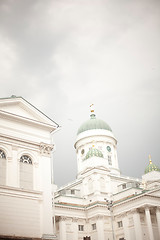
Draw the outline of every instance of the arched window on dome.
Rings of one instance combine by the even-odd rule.
[[[108,155],[108,163],[111,167],[112,163],[112,159],[111,155]]]
[[[7,164],[6,159],[6,155],[2,149],[0,149],[0,184],[2,185],[6,185],[6,170]]]
[[[22,155],[20,159],[20,187],[26,189],[33,189],[33,166],[31,157],[27,155]]]

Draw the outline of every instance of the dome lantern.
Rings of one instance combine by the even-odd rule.
[[[145,174],[149,172],[156,171],[160,171],[160,170],[156,165],[152,163],[151,157],[149,154],[149,164],[146,168],[145,170]]]

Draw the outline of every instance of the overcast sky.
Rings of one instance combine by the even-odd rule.
[[[76,154],[73,146],[79,126],[88,119],[90,114],[89,105],[94,102],[97,117],[107,122],[112,129],[114,134],[118,141],[118,156],[120,168],[123,175],[141,177],[148,162],[148,155],[151,154],[152,161],[160,167],[160,0],[154,0],[44,0],[0,0],[0,97],[8,97],[12,94],[23,97],[42,111],[63,127],[55,136],[56,150],[54,158],[55,183],[60,186],[76,178],[77,170]]]

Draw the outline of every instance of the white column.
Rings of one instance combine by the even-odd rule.
[[[60,217],[59,228],[59,240],[66,240],[66,223],[65,222],[66,218],[64,217]]]
[[[148,207],[146,207],[145,210],[146,219],[147,223],[147,226],[149,234],[149,238],[150,240],[154,240],[153,230],[152,225],[150,214],[150,211]]]
[[[105,240],[104,231],[104,220],[102,216],[98,216],[97,219],[96,225],[97,229],[98,239],[96,240]]]
[[[137,210],[136,209],[133,213],[134,227],[135,231],[135,235],[136,239],[134,240],[143,240],[142,227],[141,228],[140,216]]]
[[[124,215],[122,219],[124,232],[124,236],[126,240],[130,240],[131,239],[130,236],[129,227],[129,223],[127,215]]]
[[[71,239],[78,240],[78,219],[77,218],[73,218],[72,220],[73,232],[73,238]]]
[[[156,215],[158,227],[159,235],[159,240],[160,238],[160,208],[158,206],[156,210]]]

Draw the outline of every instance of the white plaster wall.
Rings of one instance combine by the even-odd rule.
[[[38,199],[27,199],[27,197],[23,197],[22,195],[16,196],[13,194],[9,195],[0,195],[0,235],[9,235],[14,236],[12,235],[27,237],[41,237],[40,228],[40,203]]]
[[[10,114],[7,115],[0,111],[1,116],[0,121],[0,130],[1,134],[0,139],[0,146],[5,151],[7,158],[7,180],[5,194],[2,186],[0,186],[0,235],[14,235],[24,237],[42,237],[43,234],[53,234],[52,207],[52,196],[51,173],[51,157],[49,153],[41,151],[40,146],[41,143],[47,144],[51,144],[51,136],[50,132],[55,129],[54,123],[53,123],[36,110],[34,111],[33,107],[25,107],[19,108],[19,105],[13,105],[13,109],[11,106],[7,110],[14,114],[14,115]],[[24,154],[28,155],[32,158],[33,164],[33,187],[30,191],[20,188],[20,162],[19,164],[20,157]],[[37,191],[41,191],[41,197],[36,197]],[[22,117],[16,116],[15,112]],[[29,116],[30,120],[24,119]],[[4,109],[6,109],[5,105]]]
[[[119,193],[114,195],[114,201],[116,201],[122,199],[126,197],[130,197],[138,194],[142,192],[142,190],[140,189],[134,188],[131,188],[127,189]]]

